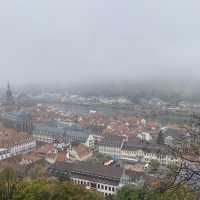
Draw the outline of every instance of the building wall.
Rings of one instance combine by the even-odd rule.
[[[96,139],[91,135],[90,134],[86,142],[85,141],[85,145],[91,149],[95,149],[96,145]]]
[[[173,164],[177,164],[181,162],[181,160],[176,158],[174,158],[170,155],[166,154],[162,154],[158,153],[159,154],[152,152],[146,152],[141,149],[133,150],[124,150],[120,148],[116,147],[103,146],[99,146],[99,152],[105,154],[107,154],[113,156],[117,156],[120,158],[127,160],[139,160],[143,162],[148,163],[152,161],[152,160],[156,160],[160,162],[161,164],[166,165]]]
[[[134,151],[128,150],[123,150],[121,151],[121,155],[122,157],[127,159],[128,158],[138,159],[138,158],[143,162],[148,163],[152,161],[152,160],[156,160],[160,162],[161,164],[166,165],[180,163],[180,159],[175,158],[170,155],[166,154],[155,153],[151,152],[146,152],[142,150],[139,149]]]
[[[4,125],[8,128],[13,128],[17,130],[19,132],[24,132],[31,133],[32,129],[32,121],[30,120],[17,121],[13,121],[6,119],[1,119]]]
[[[108,154],[112,156],[121,156],[121,149],[118,147],[103,146],[99,146],[99,152],[104,154]]]
[[[116,194],[118,190],[122,185],[120,184],[122,173],[123,172],[120,172],[114,176],[110,176],[107,174],[103,172],[102,172],[101,176],[98,172],[96,175],[95,168],[92,173],[87,173],[87,167],[84,171],[84,166],[80,171],[70,167],[65,169],[64,170],[62,166],[60,169],[59,164],[57,167],[53,168],[50,167],[48,170],[48,174],[51,176],[56,177],[62,180],[70,179],[72,181],[77,184],[83,185],[84,186],[88,189],[95,190],[102,193],[106,196],[109,195]]]
[[[48,135],[41,134],[37,134],[33,133],[33,138],[38,141],[49,143],[52,143],[56,140],[54,138],[47,134]]]
[[[3,160],[7,158],[11,157],[11,155],[8,149],[3,149],[5,150],[1,150],[0,153],[0,160]]]
[[[9,147],[7,150],[3,151],[0,152],[0,160],[3,160],[8,158],[14,156],[25,153],[27,153],[33,150],[34,148],[35,150],[36,144],[36,140],[28,140],[30,141],[22,142],[24,143],[14,145]]]
[[[30,152],[32,150],[36,147],[36,140],[29,140],[31,141],[27,141],[20,144],[16,144],[16,145],[10,147],[9,150],[9,151],[12,157],[13,156],[18,155],[18,154]]]
[[[119,188],[119,186],[115,186],[107,184],[105,184],[97,182],[92,182],[88,180],[84,179],[75,178],[71,178],[72,181],[77,184],[84,185],[84,186],[89,188],[90,189],[94,189],[99,192],[104,194],[104,196],[112,195],[117,193],[117,191]]]
[[[44,142],[53,143],[55,140],[57,136],[61,136],[62,138],[67,140],[68,142],[79,141],[85,143],[85,142],[88,138],[88,136],[81,136],[71,135],[67,135],[67,134],[63,136],[64,135],[60,135],[56,133],[51,133],[47,131],[39,130],[41,129],[37,129],[32,131],[33,136],[36,140]]]

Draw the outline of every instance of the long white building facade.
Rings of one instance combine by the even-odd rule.
[[[107,137],[109,138],[105,138],[98,144],[98,149],[100,153],[109,155],[113,157],[113,158],[131,161],[140,161],[146,163],[148,163],[152,161],[152,160],[156,160],[160,162],[160,164],[165,165],[174,164],[178,164],[181,162],[180,158],[177,158],[170,153],[165,145],[150,144],[145,142],[141,142],[139,139],[129,140],[122,139],[121,137],[115,137],[114,139],[111,137]]]

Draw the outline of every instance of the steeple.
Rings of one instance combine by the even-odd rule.
[[[7,88],[6,97],[7,103],[12,104],[14,104],[14,102],[11,89],[10,86],[9,82]]]

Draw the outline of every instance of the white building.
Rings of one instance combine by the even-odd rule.
[[[152,136],[148,133],[144,132],[140,133],[137,135],[138,138],[144,141],[147,141],[148,142],[152,140]]]
[[[11,155],[8,149],[6,148],[1,148],[0,151],[0,160],[3,160],[7,158],[11,157]]]
[[[123,145],[124,141],[124,138],[120,136],[108,136],[106,137],[100,142],[98,146],[99,152],[103,154],[107,154],[113,156],[121,156],[121,149]]]
[[[48,174],[51,176],[61,176],[64,178],[70,178],[75,184],[79,184],[85,186],[86,188],[95,190],[102,193],[106,196],[116,194],[118,189],[120,188],[120,184],[121,178],[123,174],[123,170],[121,168],[117,167],[106,167],[103,165],[96,164],[85,162],[74,163],[58,162],[54,163],[56,164],[51,165],[49,169],[48,170]]]
[[[150,145],[131,145],[133,146],[128,145],[125,143],[121,151],[121,158],[127,160],[129,160],[134,159],[142,162],[147,163],[151,162],[152,160],[156,160],[161,164],[163,165],[176,164],[180,163],[182,161],[178,158],[176,158],[165,151],[167,150],[161,147],[162,146]]]
[[[114,139],[111,138],[113,137],[107,137],[99,143],[99,152],[105,154],[110,155],[119,159],[127,160],[132,161],[139,161],[147,163],[151,162],[152,160],[156,160],[160,162],[160,163],[164,165],[173,164],[177,164],[181,162],[180,158],[176,158],[170,154],[167,150],[167,146],[163,146],[155,144],[150,144],[145,141],[138,138],[135,138],[132,140],[125,141],[124,139],[120,139],[120,137],[114,137]]]
[[[30,139],[25,140],[18,143],[14,143],[4,144],[8,147],[6,148],[1,148],[0,151],[0,160],[6,159],[13,156],[19,155],[25,153],[31,152],[34,148],[35,150],[36,144],[36,140],[30,138]]]
[[[85,141],[85,145],[91,149],[95,149],[96,143],[96,139],[93,135],[89,135],[89,136],[86,142]]]
[[[0,160],[8,158],[14,156],[32,151],[36,146],[36,141],[33,137],[26,133],[20,132],[15,131],[17,130],[11,129],[7,129],[1,128],[0,135]]]
[[[36,146],[36,140],[32,139],[28,139],[28,140],[20,142],[20,143],[15,144],[11,146],[10,145],[9,151],[11,156],[19,155],[20,154],[29,152],[35,148]]]

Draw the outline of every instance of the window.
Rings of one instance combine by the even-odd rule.
[[[109,187],[109,191],[111,191],[111,187]]]
[[[107,186],[105,186],[105,190],[107,190]]]
[[[100,184],[98,184],[98,189],[100,189]]]
[[[101,185],[101,189],[104,189],[104,185]]]
[[[113,193],[115,190],[115,188],[113,186],[112,189]]]

